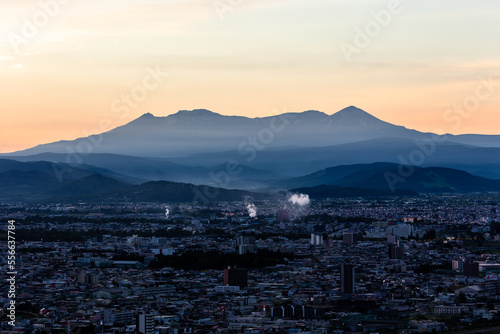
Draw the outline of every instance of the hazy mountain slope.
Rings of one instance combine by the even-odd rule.
[[[233,151],[205,154],[198,154],[183,158],[174,159],[177,163],[188,164],[196,162],[203,162],[215,164],[221,161],[233,160],[245,162],[251,167],[276,171],[293,176],[303,175],[334,166],[357,164],[368,164],[382,161],[407,164],[416,163],[425,166],[440,166],[461,169],[471,172],[478,171],[480,176],[493,177],[500,171],[500,148],[488,148],[469,146],[446,141],[439,143],[428,141],[418,141],[402,138],[380,138],[360,142],[331,146],[303,148],[271,148],[256,152],[253,156],[250,151],[243,154]],[[422,143],[436,146],[431,150],[421,148]]]
[[[283,180],[277,183],[288,189],[299,187],[315,187],[322,185],[349,188],[362,188],[384,190],[409,190],[420,193],[435,192],[468,192],[491,191],[500,191],[500,180],[494,180],[472,175],[464,171],[455,169],[436,167],[429,167],[425,168],[401,165],[393,163],[376,163],[370,164],[347,165],[329,168],[305,176]]]
[[[275,183],[278,186],[289,188],[308,187],[313,187],[321,185],[329,185],[334,184],[339,180],[356,172],[363,171],[371,171],[380,169],[384,170],[387,168],[393,168],[398,166],[392,163],[375,163],[373,164],[364,164],[344,165],[327,168],[304,176],[285,179],[279,181]]]
[[[112,178],[124,183],[141,183],[142,180],[117,173],[115,171],[86,164],[80,164],[76,165],[72,164],[64,163],[64,155],[60,155],[61,157],[60,161],[53,160],[41,161],[40,156],[30,156],[25,159],[16,156],[14,159],[4,159],[0,158],[0,172],[5,171],[10,171],[14,170],[19,171],[39,171],[53,176],[59,179],[60,182],[67,180],[75,180],[93,174],[98,174]]]
[[[290,112],[270,117],[254,118],[221,115],[207,110],[183,110],[165,117],[156,117],[151,114],[145,114],[132,122],[106,132],[85,138],[42,145],[20,152],[0,155],[22,161],[47,160],[34,167],[28,164],[21,167],[8,167],[14,163],[0,162],[0,170],[36,170],[57,175],[63,171],[65,179],[76,179],[93,174],[100,174],[125,183],[139,184],[147,180],[158,181],[163,180],[228,188],[253,189],[267,186],[283,176],[300,176],[335,166],[373,163],[382,161],[426,167],[445,167],[459,169],[487,178],[500,178],[500,136],[468,135],[438,137],[430,133],[423,133],[383,121],[358,108],[351,106],[331,115],[313,110],[297,113]],[[237,174],[227,170],[228,164],[236,166]],[[307,185],[309,181],[296,180],[295,186]],[[344,173],[327,181],[332,182]],[[51,162],[63,163],[67,165],[56,165]]]
[[[275,180],[281,178],[278,174],[265,170],[253,168],[240,164],[235,165],[233,161],[226,161],[214,167],[198,166],[189,166],[173,163],[163,158],[148,158],[109,154],[90,154],[78,156],[78,162],[85,164],[74,166],[78,168],[84,168],[88,173],[82,173],[79,177],[95,173],[111,177],[122,182],[136,184],[149,180],[157,181],[161,180],[199,184],[205,184],[231,188],[254,188],[264,186],[264,181]],[[10,157],[22,161],[28,161],[44,159],[53,162],[66,162],[74,160],[65,154],[53,153],[44,153],[31,156]],[[46,163],[50,172],[51,163]]]
[[[359,187],[384,190],[391,189],[407,189],[421,193],[444,192],[471,192],[494,191],[500,191],[500,180],[493,180],[475,176],[463,171],[454,169],[434,167],[423,168],[406,166],[402,173],[398,167],[391,167],[383,169],[379,168],[372,170],[358,171],[335,182],[334,185],[348,187]]]
[[[341,187],[329,185],[321,185],[313,187],[305,187],[292,189],[289,191],[296,193],[301,193],[308,194],[313,199],[337,198],[354,197],[368,197],[391,196],[414,196],[418,194],[417,192],[404,189],[395,190],[395,191],[375,189],[346,187]]]
[[[150,114],[146,114],[129,123],[104,133],[85,138],[40,145],[14,154],[18,155],[29,155],[48,152],[59,153],[75,152],[110,153],[138,156],[172,157],[207,152],[213,152],[229,150],[243,150],[254,142],[256,147],[303,146],[307,147],[326,146],[384,137],[428,138],[430,135],[385,122],[356,107],[351,106],[331,115],[316,111],[309,111],[298,113],[286,113],[272,117],[252,118],[237,116],[224,116],[204,109],[190,111],[184,110],[165,117],[156,117]]]
[[[97,174],[93,174],[57,187],[41,193],[42,196],[53,197],[77,196],[90,196],[88,195],[96,196],[102,193],[106,193],[111,191],[129,186],[129,184],[123,183],[107,177]]]
[[[199,186],[186,183],[178,183],[163,181],[152,181],[137,185],[132,185],[120,182],[108,177],[97,174],[88,175],[76,180],[65,180],[61,182],[55,176],[39,171],[5,171],[0,173],[0,200],[10,202],[63,202],[70,203],[79,201],[94,202],[122,202],[126,201],[139,202],[191,202],[204,203],[222,201],[241,201],[250,196],[256,199],[268,199],[272,195],[241,190],[224,189],[219,187]]]
[[[210,202],[223,201],[242,201],[247,197],[251,197],[255,199],[263,199],[270,198],[270,195],[240,190],[232,190],[214,187],[204,186],[196,186],[191,184],[162,181],[154,181],[138,185],[120,189],[109,196],[109,200],[156,202],[196,202],[201,204]]]
[[[27,198],[44,190],[60,185],[59,181],[55,176],[39,171],[31,171],[11,170],[9,171],[0,172],[0,200],[24,201]]]

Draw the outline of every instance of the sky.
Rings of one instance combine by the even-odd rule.
[[[467,133],[500,134],[500,44],[497,37],[500,30],[500,0],[388,0],[39,0],[0,0],[0,153],[6,153],[64,139],[73,139],[125,124],[147,112],[163,117],[181,110],[203,108],[225,115],[259,117],[314,109],[332,114],[345,107],[354,105],[387,122],[423,131],[458,134]]]

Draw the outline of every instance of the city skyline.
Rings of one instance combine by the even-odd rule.
[[[166,116],[179,110],[203,108],[224,115],[259,117],[274,115],[289,111],[300,112],[313,109],[332,114],[350,105],[355,105],[384,121],[425,132],[441,129],[443,133],[465,133],[498,134],[495,119],[500,100],[498,71],[500,47],[494,42],[500,23],[495,20],[500,4],[487,0],[481,8],[466,1],[442,1],[438,4],[427,1],[356,1],[348,3],[316,1],[175,1],[79,2],[49,0],[36,3],[25,1],[0,3],[3,15],[0,27],[0,100],[4,111],[0,135],[0,153],[6,153],[64,139],[73,139],[90,134],[104,118],[113,120],[115,127],[125,124],[148,112],[158,116]],[[126,115],[117,111],[127,95],[137,97],[129,102],[130,110]]]

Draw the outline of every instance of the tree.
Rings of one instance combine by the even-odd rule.
[[[436,230],[434,229],[430,229],[432,230],[427,231],[422,238],[422,239],[427,240],[425,239],[430,240],[435,240],[436,238]]]
[[[467,302],[467,298],[465,294],[462,292],[461,291],[457,299],[457,302],[461,304]]]

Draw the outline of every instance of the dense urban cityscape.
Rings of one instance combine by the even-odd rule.
[[[423,195],[413,197],[332,199],[293,203],[289,201],[221,202],[207,205],[158,203],[62,204],[3,204],[0,218],[4,223],[2,249],[7,249],[8,231],[15,230],[15,267],[5,258],[2,263],[6,272],[15,271],[15,327],[9,326],[9,300],[2,294],[2,333],[214,333],[358,333],[485,332],[496,333],[500,328],[500,194],[477,194]],[[3,279],[1,289],[8,292],[11,282]]]

